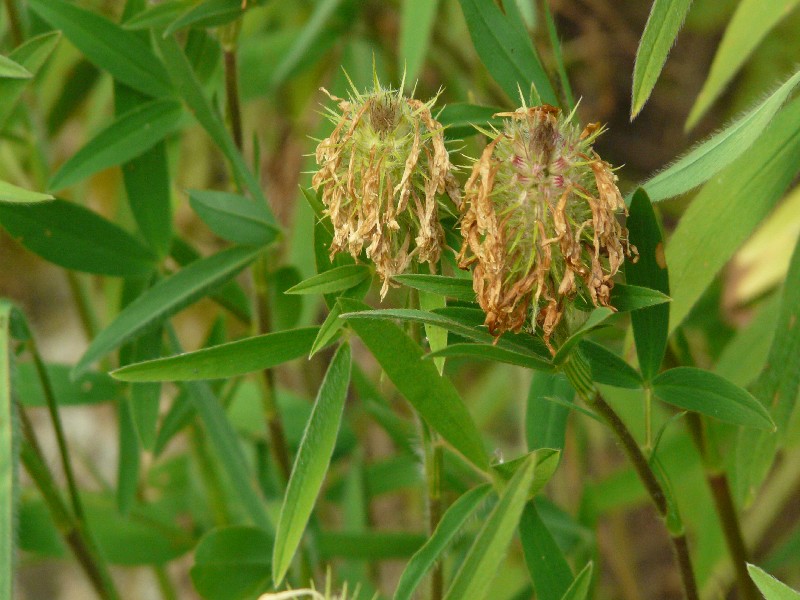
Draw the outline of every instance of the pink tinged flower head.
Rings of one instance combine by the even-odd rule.
[[[485,322],[492,334],[498,336],[507,331],[519,332],[527,322],[540,327],[551,351],[550,339],[563,316],[567,304],[580,294],[597,306],[608,306],[614,278],[626,256],[637,252],[627,241],[627,231],[616,218],[626,210],[611,167],[598,156],[591,145],[603,129],[596,124],[581,130],[552,106],[542,105],[499,114],[506,118],[503,130],[489,143],[475,164],[465,187],[461,229],[464,241],[459,257],[461,268],[473,267],[473,285],[479,302],[486,314]]]
[[[319,168],[312,180],[313,187],[322,192],[322,201],[333,225],[334,235],[330,250],[331,257],[340,252],[347,252],[357,259],[363,250],[368,259],[372,260],[382,281],[381,298],[386,294],[392,277],[407,270],[412,261],[434,265],[438,262],[444,237],[438,216],[437,195],[446,193],[459,205],[460,194],[444,142],[443,127],[430,115],[435,99],[425,102],[403,96],[401,92],[383,88],[376,81],[375,88],[367,93],[352,92],[348,100],[335,97],[323,90],[338,106],[338,110],[328,110],[328,116],[335,126],[330,136],[320,142],[316,150],[316,158]]]

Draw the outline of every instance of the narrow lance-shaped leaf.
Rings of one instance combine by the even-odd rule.
[[[352,288],[371,276],[371,269],[365,265],[343,265],[320,273],[286,290],[285,294],[325,294],[339,292]]]
[[[0,202],[15,203],[32,203],[53,200],[54,196],[44,193],[36,192],[19,187],[5,181],[0,180]]]
[[[627,221],[630,243],[636,246],[639,254],[638,262],[627,261],[623,264],[627,283],[654,289],[668,295],[670,291],[669,275],[664,256],[664,243],[656,214],[645,191],[640,188],[635,192]],[[657,374],[664,356],[667,340],[670,308],[666,303],[633,312],[630,317],[632,325],[640,369],[645,380],[649,380]]]
[[[489,469],[489,461],[480,435],[475,424],[453,384],[448,378],[440,376],[432,362],[421,360],[423,356],[422,349],[394,323],[360,318],[360,314],[367,306],[357,301],[343,298],[339,301],[350,325],[366,345],[396,387],[429,425],[466,458],[481,470]]]
[[[94,362],[109,352],[151,327],[163,322],[175,313],[203,297],[234,276],[257,257],[260,250],[246,247],[233,247],[206,258],[193,262],[173,275],[159,282],[140,296],[119,313],[113,321],[96,336],[73,370],[73,377],[83,372]]]
[[[308,354],[319,331],[317,327],[308,327],[255,336],[191,352],[129,365],[116,370],[112,374],[115,378],[125,381],[186,381],[227,378],[273,367]]]
[[[517,471],[503,492],[499,501],[475,539],[452,583],[444,600],[459,600],[467,598],[474,600],[483,600],[488,594],[500,566],[504,560],[508,548],[521,517],[528,495],[528,491],[533,480],[536,463],[536,455],[531,455]]]
[[[231,242],[244,245],[266,246],[276,238],[279,232],[265,212],[263,206],[243,196],[226,192],[207,190],[191,190],[189,194],[191,206],[198,215],[209,227],[215,234]]]
[[[33,75],[25,68],[19,64],[7,57],[0,54],[0,78],[15,79],[30,79]]]
[[[542,101],[557,107],[559,102],[548,76],[530,40],[506,18],[493,0],[459,0],[475,48],[491,76],[498,82],[510,99],[517,102],[520,88],[526,100],[532,83]]]
[[[569,588],[573,579],[572,572],[561,550],[547,527],[541,518],[533,502],[529,501],[525,507],[519,523],[519,531],[526,564],[533,583],[537,599],[544,600],[560,600]]]
[[[584,600],[587,598],[590,589],[593,569],[593,563],[589,562],[581,571],[565,593],[561,600]]]
[[[393,600],[411,600],[414,592],[426,574],[433,566],[453,539],[488,496],[492,489],[490,485],[484,484],[465,493],[448,508],[428,541],[414,555],[408,563],[401,576],[396,588]]]
[[[154,98],[158,98],[170,95],[172,90],[166,70],[147,44],[140,39],[134,32],[128,31],[96,13],[86,10],[64,0],[31,0],[27,3],[35,12],[56,29],[61,30],[71,43],[83,53],[86,58],[100,69],[108,72],[116,79],[137,90]]]
[[[776,579],[755,565],[748,564],[747,568],[751,578],[765,598],[765,600],[800,600],[800,593],[799,593]]]
[[[667,58],[669,52],[691,6],[692,0],[654,0],[647,22],[638,47],[634,66],[632,91],[631,120],[635,118],[641,110],[649,97],[656,83]]]
[[[666,248],[666,258],[669,266],[672,302],[670,306],[670,330],[680,324],[718,272],[773,207],[800,169],[800,100],[794,100],[780,112],[749,151],[706,184],[683,215]],[[709,232],[709,222],[714,224],[713,232]],[[795,78],[800,81],[800,72]]]
[[[677,407],[697,412],[729,423],[762,429],[774,430],[775,426],[769,413],[759,401],[746,391],[718,375],[704,370],[691,367],[677,367],[660,373],[652,381],[652,388],[655,395],[660,399]]]
[[[330,463],[338,433],[350,378],[351,353],[349,345],[343,344],[336,352],[321,385],[293,466],[276,531],[272,565],[273,582],[277,585],[282,581],[298,548]]]
[[[694,127],[715,101],[765,37],[778,22],[790,14],[798,4],[798,0],[742,0],[737,4],[736,11],[728,25],[714,57],[709,74],[690,111],[686,124],[687,131]]]
[[[403,0],[401,14],[399,47],[398,58],[400,71],[405,73],[406,89],[413,89],[426,55],[435,18],[440,0]]]
[[[177,129],[181,123],[182,105],[177,100],[154,100],[140,105],[120,116],[91,140],[68,160],[51,179],[48,187],[52,190],[59,190],[74,184],[104,169],[122,164],[144,153]]]
[[[72,202],[58,199],[52,201],[27,204],[0,203],[0,224],[28,250],[55,264],[68,269],[110,276],[142,276],[151,273],[155,267],[155,258],[149,249],[123,229],[94,212]]]
[[[765,100],[721,131],[681,157],[670,166],[642,184],[652,201],[657,202],[689,191],[710,180],[723,169],[741,157],[745,160],[753,154],[747,150],[765,133],[765,129],[800,81],[800,72],[797,72]]]

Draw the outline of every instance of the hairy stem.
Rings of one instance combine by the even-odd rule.
[[[604,420],[609,426],[621,444],[624,451],[654,504],[659,515],[666,523],[671,515],[665,492],[644,454],[628,428],[618,415],[595,388],[588,370],[588,365],[580,354],[574,352],[564,366],[564,372],[578,393]],[[668,528],[680,573],[685,597],[689,600],[699,600],[698,590],[686,539],[683,531],[674,531]]]

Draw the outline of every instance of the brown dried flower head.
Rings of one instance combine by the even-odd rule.
[[[608,306],[614,277],[625,259],[636,249],[628,244],[627,231],[617,220],[617,214],[625,210],[625,204],[616,185],[617,178],[608,163],[604,162],[591,146],[604,129],[594,123],[581,130],[571,122],[574,113],[565,118],[555,106],[543,105],[496,115],[506,117],[504,129],[488,144],[466,183],[461,227],[464,243],[458,260],[462,269],[474,264],[473,285],[479,302],[486,314],[485,322],[492,334],[498,336],[507,331],[519,332],[531,316],[531,324],[538,324],[551,351],[550,338],[563,316],[566,304],[580,294],[597,306]]]
[[[328,109],[328,116],[335,125],[333,132],[316,147],[316,158],[319,168],[312,180],[313,188],[322,190],[322,200],[333,225],[334,235],[330,250],[331,257],[340,252],[347,252],[357,259],[364,248],[367,257],[373,261],[382,280],[381,299],[386,295],[392,277],[407,270],[412,260],[435,265],[439,259],[444,236],[438,217],[437,195],[446,192],[458,203],[460,195],[443,138],[443,127],[430,115],[435,99],[425,102],[403,96],[400,91],[382,88],[376,78],[373,91],[363,94],[353,89],[348,100],[335,97],[323,90],[338,106],[339,111]]]

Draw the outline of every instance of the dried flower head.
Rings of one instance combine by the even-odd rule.
[[[338,104],[339,112],[331,109],[327,113],[336,126],[330,136],[320,142],[316,150],[316,160],[320,168],[311,181],[315,189],[322,188],[322,200],[333,225],[334,237],[330,249],[331,258],[338,252],[348,252],[355,258],[365,249],[367,257],[373,261],[383,281],[381,297],[385,296],[392,277],[405,271],[413,260],[433,265],[438,261],[443,243],[443,233],[438,217],[437,195],[446,192],[458,203],[460,195],[443,138],[443,127],[430,115],[435,99],[425,102],[403,96],[400,91],[382,88],[376,78],[374,91],[362,94],[354,89],[347,101],[323,91]]]
[[[541,326],[547,346],[553,351],[549,341],[565,310],[565,303],[581,293],[596,306],[608,306],[613,280],[625,257],[636,250],[628,244],[626,229],[619,224],[616,214],[625,211],[625,204],[616,185],[617,178],[608,163],[604,162],[592,148],[592,143],[604,129],[595,123],[582,131],[571,122],[574,114],[564,118],[558,109],[547,104],[496,115],[506,117],[504,129],[488,144],[466,183],[461,227],[464,241],[459,258],[462,269],[474,264],[473,284],[479,303],[486,313],[486,324],[493,335],[520,330],[532,312],[531,322]]]

